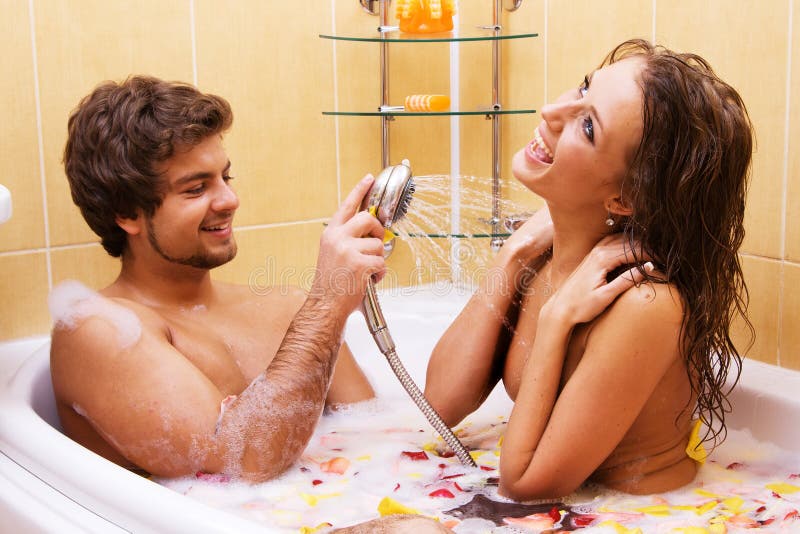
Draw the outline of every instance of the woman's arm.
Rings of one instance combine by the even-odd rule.
[[[551,498],[568,494],[580,486],[616,447],[630,427],[663,375],[676,358],[682,312],[680,304],[667,290],[645,285],[630,289],[643,278],[635,268],[607,284],[606,274],[625,262],[624,243],[618,238],[610,238],[601,242],[540,311],[538,328],[530,356],[523,371],[522,381],[504,440],[501,458],[501,493],[515,499]],[[603,312],[603,316],[597,319],[578,366],[559,394],[563,364],[572,330],[576,324],[589,322]]]
[[[509,325],[515,321],[515,301],[526,278],[534,277],[542,254],[552,246],[552,223],[545,206],[515,232],[506,242],[474,295],[434,348],[427,370],[425,395],[449,426],[453,426],[480,406],[500,378],[502,363],[510,342]]]

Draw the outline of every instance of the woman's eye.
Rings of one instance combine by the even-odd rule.
[[[590,83],[588,77],[589,76],[585,76],[583,81],[579,87],[579,93],[581,97],[585,97],[585,96],[588,91]]]
[[[582,128],[584,133],[589,141],[593,143],[594,139],[593,128],[593,123],[592,118],[588,116],[583,119]]]

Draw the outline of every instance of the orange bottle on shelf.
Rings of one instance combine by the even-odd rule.
[[[397,0],[396,10],[400,31],[408,33],[432,33],[449,31],[453,29],[453,23],[452,18],[456,11],[456,0]]]
[[[447,95],[440,95],[433,94],[429,95],[412,95],[406,96],[404,104],[404,111],[423,112],[431,112],[446,111],[450,106],[450,97]]]

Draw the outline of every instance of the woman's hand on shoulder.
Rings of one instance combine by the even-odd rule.
[[[505,242],[502,249],[503,253],[510,254],[527,264],[541,255],[553,246],[553,224],[546,203],[542,208],[538,209],[529,219],[516,230],[511,235]]]
[[[585,323],[595,318],[607,308],[618,296],[639,283],[645,278],[637,266],[627,270],[609,282],[607,278],[608,274],[620,266],[633,263],[634,259],[629,242],[622,234],[615,234],[602,239],[583,260],[551,298],[542,308],[542,314],[549,314],[573,324]],[[643,267],[649,273],[653,268],[652,263],[648,262]]]

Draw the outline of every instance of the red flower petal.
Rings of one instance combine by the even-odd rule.
[[[429,458],[425,451],[402,451],[402,455],[407,457],[414,461],[419,461],[428,460]]]

